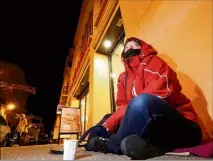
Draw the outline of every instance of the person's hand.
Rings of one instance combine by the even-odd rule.
[[[109,129],[107,128],[105,123],[102,124],[102,126],[107,130],[105,131],[109,132]]]

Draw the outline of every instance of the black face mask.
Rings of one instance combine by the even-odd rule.
[[[122,57],[125,59],[126,58],[134,56],[139,55],[141,51],[141,49],[131,49],[127,50],[127,51],[123,53]]]

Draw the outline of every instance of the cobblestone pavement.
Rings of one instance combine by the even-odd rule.
[[[53,144],[51,145],[43,145],[29,146],[2,148],[1,149],[1,160],[63,160],[63,155],[59,154],[52,154],[50,153],[50,149],[62,149],[64,145],[59,145]],[[128,157],[121,155],[122,156],[110,154],[106,154],[91,152],[87,152],[82,149],[78,149],[76,155],[76,159],[83,160],[131,160]],[[205,158],[193,157],[188,157],[170,156],[166,155],[160,157],[152,158],[152,160],[200,160]]]

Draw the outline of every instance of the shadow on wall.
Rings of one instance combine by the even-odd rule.
[[[182,91],[187,97],[191,99],[193,106],[195,110],[199,117],[200,121],[200,126],[202,127],[204,138],[204,140],[208,140],[213,138],[213,122],[208,112],[207,102],[199,86],[186,74],[177,70],[177,64],[168,56],[164,54],[159,54],[159,58],[160,57],[165,61],[166,61],[171,68],[176,71],[178,79],[179,79],[180,83],[182,86]]]

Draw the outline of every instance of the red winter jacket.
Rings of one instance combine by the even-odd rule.
[[[198,123],[197,115],[194,110],[191,102],[185,95],[181,93],[182,88],[180,84],[176,74],[162,59],[157,56],[157,51],[150,45],[141,40],[142,44],[141,54],[136,56],[140,62],[137,67],[133,72],[124,61],[125,71],[120,74],[117,85],[118,87],[116,103],[118,108],[116,112],[111,115],[104,123],[105,127],[111,132],[114,133],[121,121],[125,113],[126,108],[131,99],[140,94],[146,93],[154,95],[160,97],[166,101],[186,118]],[[127,80],[125,78],[128,73]]]

